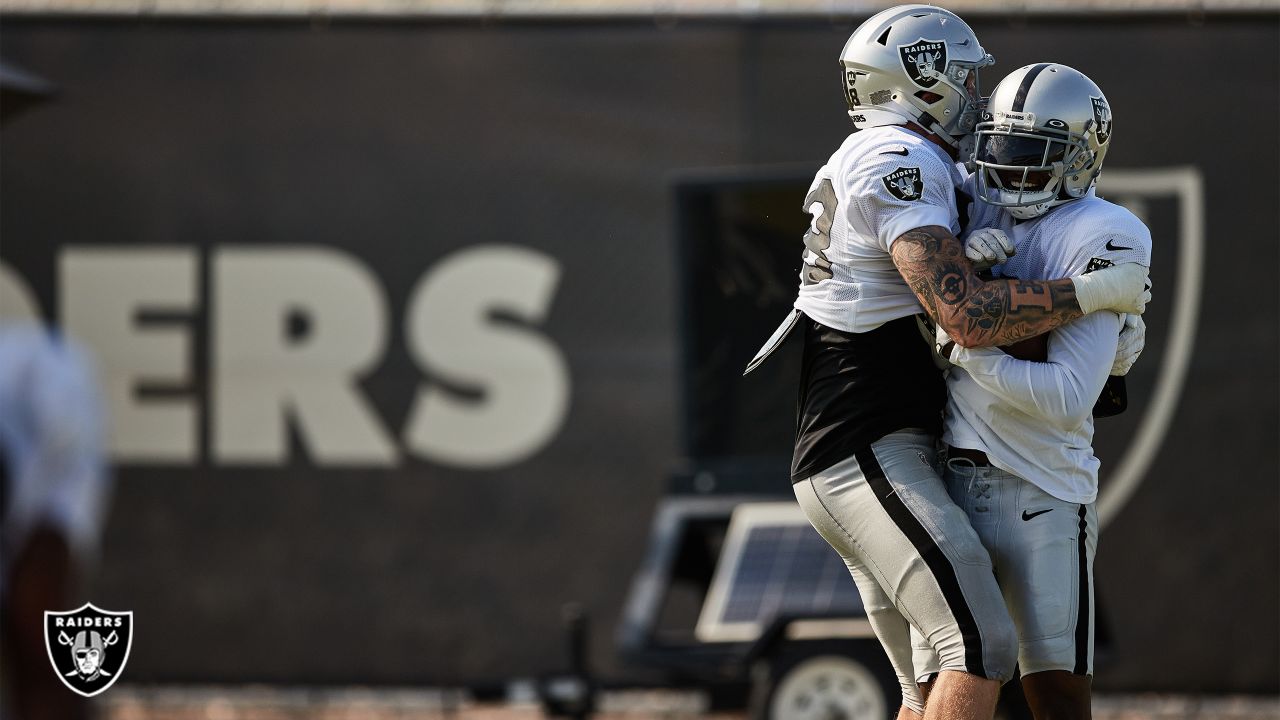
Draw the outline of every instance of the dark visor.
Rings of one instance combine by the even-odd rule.
[[[1020,136],[989,134],[981,134],[975,159],[988,164],[1037,167],[1050,165],[1063,159],[1068,145],[1062,142],[1054,142],[1047,138],[1035,138]],[[1045,155],[1046,142],[1051,146],[1047,159]]]

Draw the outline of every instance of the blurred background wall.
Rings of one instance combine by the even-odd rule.
[[[746,175],[817,168],[848,132],[835,57],[871,5],[730,4],[701,14],[627,5],[621,17],[575,2],[541,14],[514,3],[444,5],[396,19],[374,12],[311,14],[315,6],[280,4],[270,20],[215,4],[177,5],[165,15],[101,3],[7,4],[0,35],[3,57],[53,82],[57,96],[5,126],[0,164],[0,311],[60,324],[96,351],[111,412],[117,492],[91,601],[136,614],[130,681],[477,684],[536,674],[562,663],[559,605],[579,600],[597,621],[592,660],[619,677],[611,633],[647,539],[651,512],[688,447],[682,414],[681,278],[719,280],[717,263],[680,268],[672,187],[689,174]],[[1105,485],[1144,432],[1155,437],[1151,462],[1138,464],[1131,496],[1115,500],[1096,566],[1115,641],[1115,661],[1097,683],[1104,690],[1280,691],[1277,321],[1277,102],[1280,13],[1272,2],[1164,6],[1012,12],[1002,3],[957,4],[998,61],[985,84],[1030,61],[1059,60],[1087,72],[1109,95],[1117,126],[1107,170],[1189,180],[1172,191],[1125,191],[1153,228],[1157,247],[1148,350],[1131,379],[1132,410],[1098,430]],[[1164,395],[1168,426],[1143,430],[1164,373],[1181,364],[1162,357],[1179,322],[1193,331],[1184,379]],[[804,227],[802,184],[781,223],[793,226],[796,266]]]

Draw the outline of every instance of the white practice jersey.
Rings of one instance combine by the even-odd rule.
[[[889,251],[894,239],[913,228],[934,225],[959,233],[956,195],[965,178],[940,147],[900,126],[885,126],[852,133],[817,173],[804,203],[814,220],[805,238],[806,247],[796,308],[812,319],[828,327],[847,332],[866,332],[890,321],[924,311],[895,266]]]
[[[37,325],[0,324],[0,454],[5,465],[4,514],[0,527],[5,551],[0,562],[0,591],[8,581],[10,554],[22,548],[30,531],[43,524],[61,533],[78,560],[90,559],[96,550],[109,489],[109,477],[105,469],[102,411],[92,369],[77,346],[54,336]]]
[[[953,356],[959,365],[950,371],[944,438],[949,445],[984,451],[993,465],[1029,481],[1065,502],[1088,504],[1097,498],[1099,462],[1091,449],[1094,429],[1092,409],[1101,392],[1113,362],[1122,322],[1118,314],[1100,310],[1059,328],[1049,336],[1047,363],[1018,360],[997,349],[958,349]],[[1065,204],[1036,219],[1018,222],[1001,209],[976,201],[970,230],[997,226],[1008,234],[1016,247],[1016,256],[992,270],[999,276],[1024,279],[1059,279],[1114,265],[1133,262],[1150,267],[1151,239],[1147,227],[1128,210],[1097,197],[1091,189],[1086,197]]]

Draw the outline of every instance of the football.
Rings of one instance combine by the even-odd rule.
[[[1048,332],[1012,344],[1000,347],[1006,354],[1021,360],[1041,362],[1047,361],[1047,352]]]

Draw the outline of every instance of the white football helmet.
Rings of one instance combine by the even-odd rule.
[[[949,11],[929,5],[904,5],[885,10],[869,18],[851,35],[841,54],[845,94],[850,116],[858,129],[914,122],[958,149],[962,140],[974,131],[980,106],[977,70],[994,62],[965,22]]]
[[[1112,132],[1112,117],[1109,104],[1099,87],[1081,72],[1057,63],[1039,63],[1018,69],[1002,80],[992,93],[978,126],[974,158],[978,189],[987,203],[1007,208],[1016,219],[1029,219],[1046,213],[1050,208],[1085,196],[1100,173]]]

